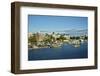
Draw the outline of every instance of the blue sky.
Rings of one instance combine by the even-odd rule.
[[[53,16],[39,15],[29,15],[28,18],[28,31],[31,32],[35,32],[44,31],[53,32],[67,30],[72,30],[73,29],[78,30],[87,29],[88,25],[88,18],[86,17],[82,17],[68,16]]]

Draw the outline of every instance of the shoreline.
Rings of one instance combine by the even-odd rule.
[[[47,48],[59,48],[64,44],[74,45],[76,45],[72,47],[74,47],[78,45],[79,47],[79,45],[84,43],[88,41],[83,41],[85,42],[81,42],[77,44],[74,44],[70,43],[72,44],[68,43],[63,43],[63,44],[59,46],[59,45],[50,46],[50,47],[49,46],[41,47],[28,48],[29,49],[38,49]]]

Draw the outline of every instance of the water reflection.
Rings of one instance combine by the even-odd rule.
[[[86,42],[78,44],[70,44],[66,43],[68,44],[65,43],[61,46],[60,47],[52,48],[47,48],[33,49],[29,49],[28,52],[28,60],[46,60],[61,59],[74,59],[83,58],[87,58],[88,56],[88,43]]]

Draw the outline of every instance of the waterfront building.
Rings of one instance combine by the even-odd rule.
[[[38,33],[37,31],[36,36],[36,41],[39,42],[43,41],[45,37],[45,35],[41,33]]]
[[[28,37],[30,37],[34,35],[32,34],[34,33],[30,32],[28,33]]]
[[[69,40],[70,39],[70,35],[68,34],[64,34],[64,38],[65,36],[66,40]]]
[[[55,39],[60,37],[62,35],[54,32],[53,31],[52,35]]]

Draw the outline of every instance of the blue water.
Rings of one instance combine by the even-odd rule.
[[[34,60],[48,60],[63,59],[75,59],[84,58],[88,58],[88,44],[86,43],[81,44],[79,47],[74,47],[73,45],[65,44],[61,46],[63,47],[57,48],[48,48],[34,49],[29,49],[28,52],[28,59],[29,61]]]

